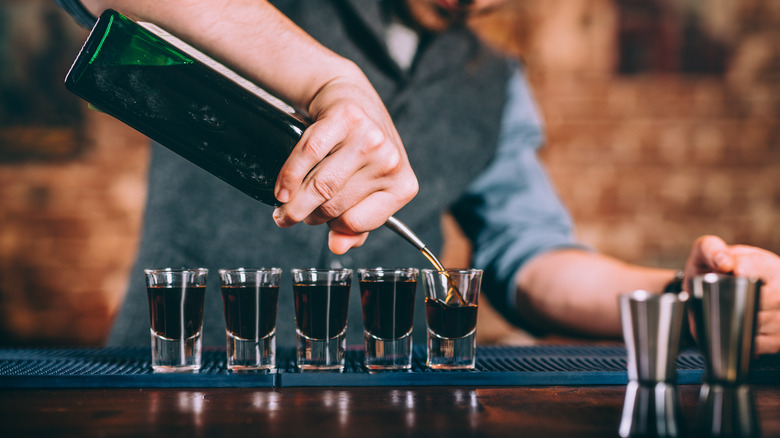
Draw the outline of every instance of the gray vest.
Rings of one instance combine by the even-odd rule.
[[[421,186],[418,196],[397,214],[434,250],[441,248],[440,215],[488,164],[496,149],[508,75],[507,62],[490,51],[465,29],[454,29],[444,34],[423,36],[416,60],[408,73],[401,70],[388,56],[382,35],[383,20],[379,2],[372,0],[333,0],[312,2],[295,0],[277,2],[280,9],[311,35],[331,49],[357,63],[375,86],[394,120]],[[210,269],[204,313],[204,345],[225,346],[224,321],[217,269],[222,268],[274,266],[284,269],[277,316],[277,344],[281,347],[294,345],[295,335],[290,269],[298,267],[431,267],[418,251],[386,228],[372,232],[364,246],[337,257],[327,250],[327,227],[301,224],[282,230],[271,221],[272,208],[256,201],[159,145],[153,145],[149,176],[149,190],[137,263],[131,274],[129,288],[109,341],[112,345],[149,345],[149,320],[143,268],[204,267]],[[347,344],[362,344],[362,316],[356,278],[350,296]],[[422,285],[418,284],[415,316],[414,343],[423,344],[426,335]]]

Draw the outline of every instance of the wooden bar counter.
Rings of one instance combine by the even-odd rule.
[[[48,436],[85,437],[132,436],[155,437],[230,437],[234,436],[325,437],[456,437],[460,436],[489,437],[608,437],[617,436],[625,394],[625,385],[572,387],[567,386],[482,388],[474,387],[411,387],[293,388],[115,389],[0,389],[0,437]],[[780,436],[780,385],[753,385],[762,437]],[[699,391],[699,385],[684,385],[679,387],[684,416],[688,423],[693,423]]]

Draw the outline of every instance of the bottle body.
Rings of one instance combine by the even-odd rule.
[[[277,174],[309,123],[305,116],[200,52],[154,25],[135,22],[117,12],[109,10],[102,14],[66,77],[65,85],[70,90],[94,106],[116,118],[252,197],[269,205],[278,205],[273,194]]]

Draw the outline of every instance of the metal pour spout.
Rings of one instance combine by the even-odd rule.
[[[391,229],[413,245],[422,252],[425,257],[435,266],[438,271],[444,272],[448,279],[450,286],[445,301],[447,305],[453,303],[453,298],[462,306],[468,305],[461,295],[458,289],[444,267],[438,259],[419,237],[405,224],[393,216],[390,216],[387,220],[384,225]]]

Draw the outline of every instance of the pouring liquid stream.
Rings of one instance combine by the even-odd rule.
[[[457,286],[447,270],[419,237],[406,225],[395,217],[391,216],[386,221],[385,225],[405,239],[417,248],[434,266],[437,270],[441,272],[446,276],[449,286],[445,299],[444,304],[449,306],[456,304],[461,307],[470,305],[464,299]]]
[[[421,249],[422,254],[441,272],[445,275],[449,284],[449,288],[446,295],[444,303],[449,306],[457,302],[459,306],[468,306],[454,281],[448,272],[427,246]]]

